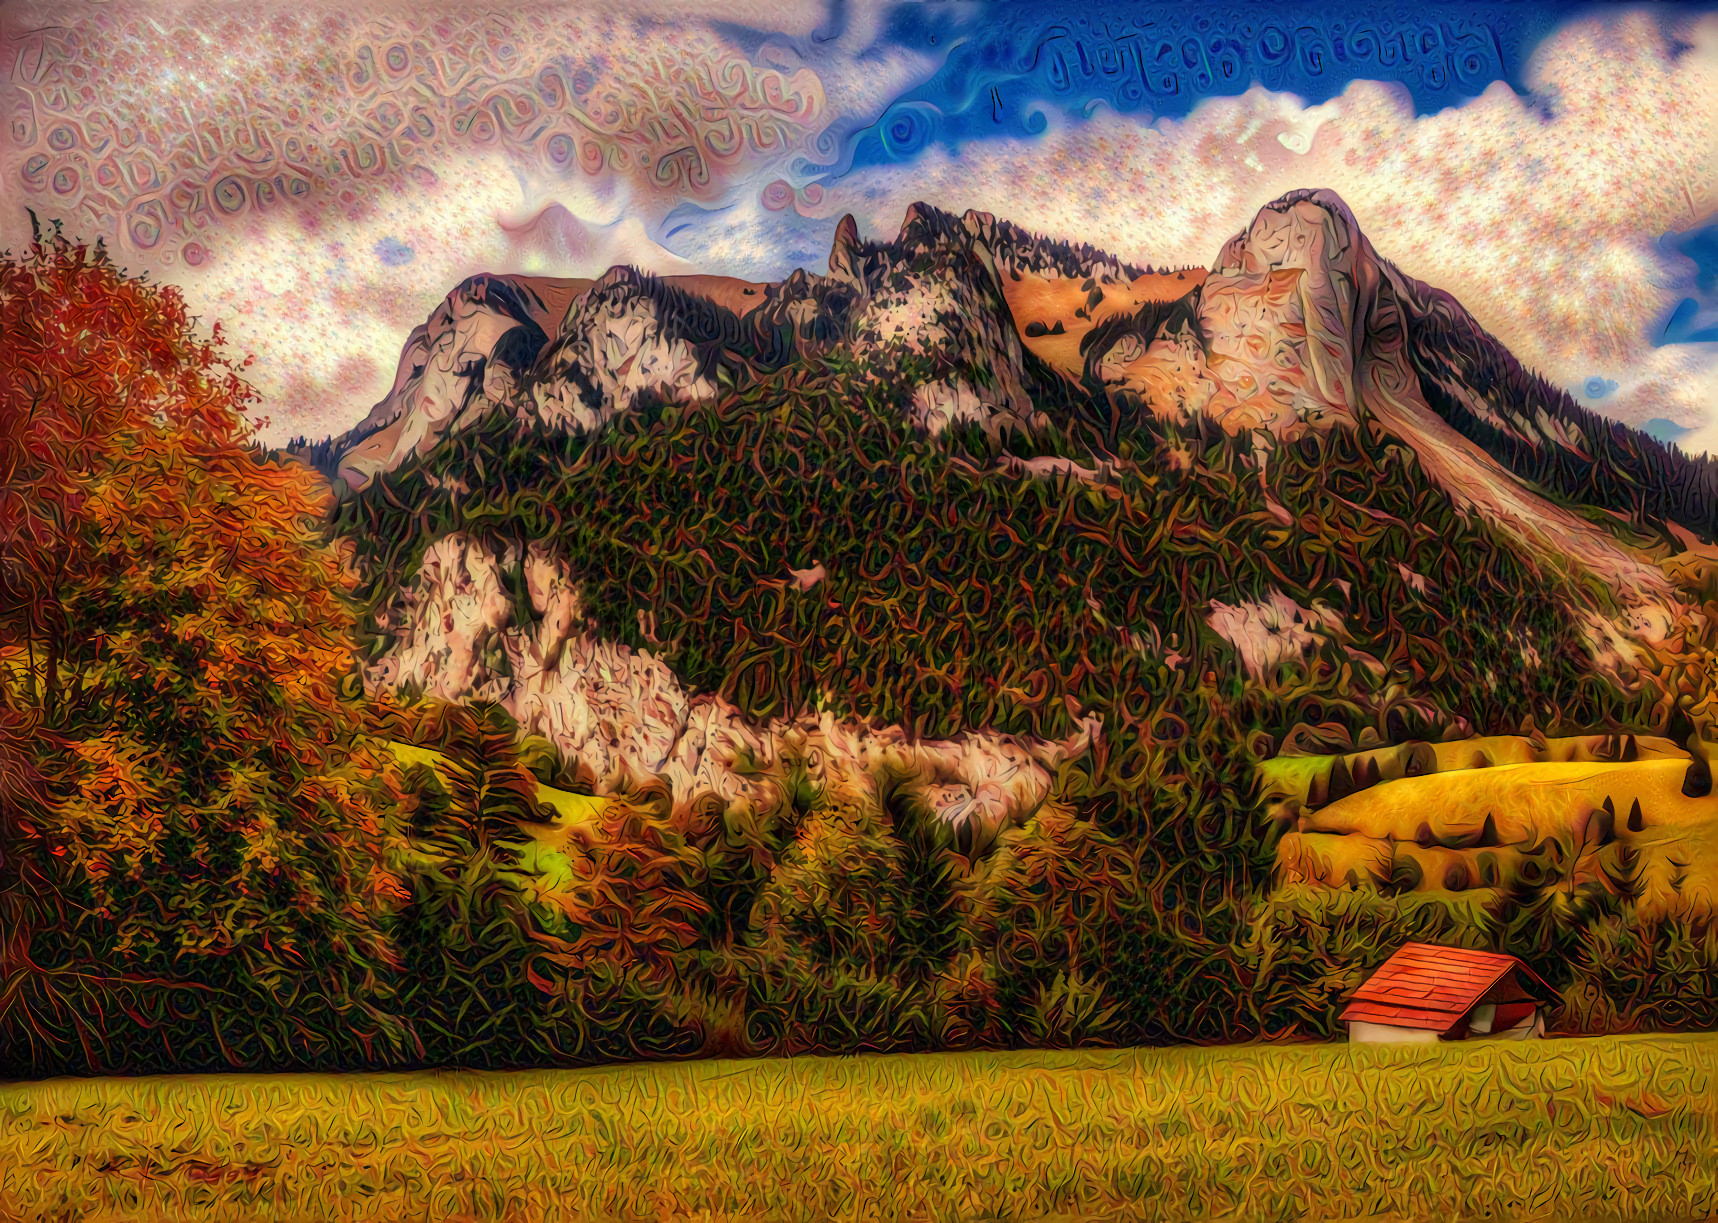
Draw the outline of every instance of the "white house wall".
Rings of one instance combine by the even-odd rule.
[[[1402,1027],[1355,1020],[1348,1023],[1350,1041],[1356,1043],[1437,1043],[1440,1035],[1434,1030]]]

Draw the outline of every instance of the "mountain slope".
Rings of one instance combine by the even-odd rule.
[[[479,394],[503,395],[558,330],[570,302],[590,288],[587,280],[481,274],[458,284],[424,323],[412,331],[402,351],[392,389],[353,430],[354,442],[338,458],[336,473],[351,486],[360,485],[376,473],[394,470],[409,455],[428,450],[454,425]]]
[[[1298,191],[1268,206],[1206,271],[1145,269],[1036,237],[986,215],[914,206],[894,242],[839,229],[828,273],[763,284],[613,270],[573,295],[559,324],[499,359],[484,336],[536,337],[502,301],[461,334],[464,383],[440,385],[408,368],[387,461],[336,500],[330,529],[350,542],[362,580],[362,679],[371,691],[490,701],[559,750],[558,783],[611,799],[574,846],[537,845],[535,863],[595,888],[566,911],[579,930],[608,882],[608,855],[679,862],[714,889],[692,975],[757,1016],[803,1003],[810,1025],[877,1009],[876,999],[944,997],[974,1033],[978,1015],[1121,1004],[1129,1040],[1222,1039],[1303,1021],[1325,1031],[1333,971],[1360,971],[1381,941],[1425,935],[1526,953],[1550,979],[1569,980],[1575,945],[1624,913],[1655,921],[1710,908],[1712,872],[1687,866],[1718,822],[1708,766],[1718,654],[1718,556],[1661,509],[1694,506],[1705,466],[1585,427],[1450,303],[1379,258],[1334,195]],[[672,887],[624,899],[592,928],[675,901]],[[1579,465],[1639,500],[1580,497]],[[1517,432],[1515,451],[1479,430],[1484,409]]]
[[[1441,294],[1434,311],[1426,286],[1410,281],[1374,251],[1347,207],[1333,192],[1293,191],[1261,210],[1247,231],[1231,239],[1189,299],[1203,349],[1169,345],[1168,324],[1158,324],[1143,355],[1121,366],[1104,388],[1137,394],[1154,412],[1206,415],[1234,434],[1264,429],[1275,439],[1291,440],[1307,428],[1353,427],[1365,414],[1411,446],[1421,463],[1459,502],[1492,518],[1546,559],[1568,558],[1601,576],[1638,608],[1641,624],[1670,625],[1669,584],[1659,570],[1619,549],[1609,533],[1524,487],[1502,461],[1453,427],[1427,403],[1411,352],[1432,368],[1431,348],[1457,328],[1476,338],[1485,335],[1453,298]],[[1571,447],[1566,436],[1535,430],[1541,446]],[[1457,374],[1449,357],[1433,370]],[[1493,363],[1498,345],[1485,336]],[[1478,403],[1483,392],[1476,387],[1468,397]]]
[[[1039,238],[985,214],[912,207],[895,242],[865,242],[843,221],[827,274],[759,285],[713,277],[656,278],[622,267],[575,291],[553,329],[494,288],[459,337],[464,382],[406,376],[369,424],[399,408],[379,475],[342,503],[338,526],[360,544],[374,609],[368,683],[499,702],[611,789],[633,774],[670,774],[677,806],[705,791],[761,802],[744,761],[780,771],[791,739],[863,791],[883,755],[914,752],[941,809],[994,826],[1026,818],[1070,759],[1123,752],[1138,707],[1310,747],[1329,734],[1386,740],[1560,724],[1573,732],[1626,723],[1644,732],[1676,706],[1649,657],[1689,624],[1686,600],[1650,555],[1515,476],[1509,462],[1551,470],[1559,448],[1611,472],[1643,448],[1598,449],[1542,387],[1518,404],[1508,398],[1530,382],[1456,304],[1381,260],[1333,193],[1296,191],[1266,207],[1205,272],[1156,272]],[[1701,481],[1703,468],[1668,452],[1639,469],[1642,525]],[[1475,441],[1469,417],[1512,421],[1522,452]],[[1438,337],[1471,338],[1473,351],[1440,352]],[[492,360],[517,375],[494,380],[475,362]]]

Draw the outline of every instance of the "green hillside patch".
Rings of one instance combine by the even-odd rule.
[[[946,735],[977,726],[1056,737],[1072,731],[1075,706],[1163,731],[1197,720],[1197,705],[1247,694],[1265,730],[1279,737],[1301,720],[1373,727],[1396,741],[1464,717],[1481,730],[1513,732],[1525,718],[1584,731],[1624,704],[1588,671],[1568,606],[1602,597],[1523,555],[1485,523],[1461,513],[1389,436],[1366,429],[1304,438],[1277,448],[1261,481],[1250,447],[1204,423],[1166,432],[1141,413],[1104,442],[1134,466],[1103,487],[1025,474],[998,461],[1023,450],[1093,462],[1077,421],[1032,437],[991,438],[970,425],[928,438],[908,422],[913,371],[903,368],[900,386],[877,384],[837,359],[795,365],[706,408],[651,404],[587,436],[518,424],[499,411],[339,506],[332,529],[356,542],[377,602],[411,579],[430,542],[460,530],[506,545],[544,544],[568,559],[602,636],[659,654],[692,689],[718,692],[760,720],[794,713],[823,697],[835,713]],[[1274,595],[1341,616],[1342,634],[1254,677],[1207,622],[1214,606],[1267,605]],[[828,578],[803,590],[788,575],[817,561]],[[455,499],[446,478],[483,472],[482,486]],[[389,640],[370,623],[372,653]]]
[[[69,1079],[0,1086],[0,1215],[6,1218],[232,1220],[506,1219],[515,1223],[641,1219],[864,1221],[1323,1219],[1670,1220],[1704,1217],[1718,1205],[1718,1035],[1411,1047],[1323,1045],[1197,1049],[997,1053],[638,1065],[583,1071]]]

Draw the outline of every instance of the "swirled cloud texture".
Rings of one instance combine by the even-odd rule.
[[[0,243],[16,250],[29,240],[28,207],[79,239],[103,238],[122,266],[180,286],[204,323],[222,320],[235,353],[253,353],[267,440],[343,431],[385,392],[404,336],[461,277],[483,270],[593,276],[614,263],[775,279],[800,266],[820,271],[837,218],[851,210],[868,236],[892,236],[909,202],[981,209],[1151,265],[1205,264],[1263,203],[1291,187],[1331,187],[1349,202],[1377,248],[1411,274],[1450,290],[1522,359],[1593,408],[1698,449],[1718,448],[1718,303],[1712,254],[1718,201],[1718,17],[1700,7],[1449,6],[1449,12],[1360,6],[1188,8],[721,3],[552,4],[501,9],[450,5],[181,5],[42,0],[0,6]]]

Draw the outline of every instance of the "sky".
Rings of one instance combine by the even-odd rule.
[[[388,391],[405,337],[464,276],[486,271],[593,277],[615,263],[777,280],[797,267],[823,272],[836,222],[851,211],[865,237],[893,238],[910,202],[977,209],[1147,265],[1207,265],[1264,204],[1292,187],[1330,187],[1349,203],[1375,247],[1409,274],[1449,290],[1523,361],[1589,407],[1698,451],[1718,452],[1718,9],[1714,5],[1303,3],[1167,5],[939,0],[909,4],[664,0],[489,7],[433,3],[129,3],[124,0],[0,0],[0,248],[20,253],[30,240],[29,208],[77,241],[103,240],[121,267],[179,287],[203,328],[219,320],[232,356],[250,355],[263,441],[342,433]]]

